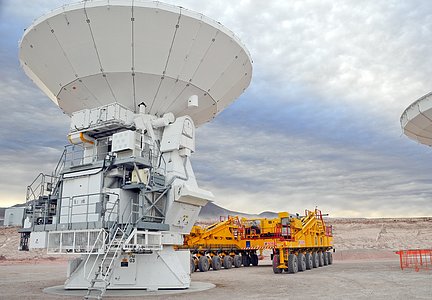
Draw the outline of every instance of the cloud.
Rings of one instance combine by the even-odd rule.
[[[0,22],[0,35],[2,42],[0,49],[0,165],[4,173],[0,182],[0,207],[2,207],[25,202],[26,188],[40,172],[51,173],[60,156],[63,145],[67,143],[66,139],[69,123],[68,118],[40,91],[31,82],[20,69],[18,58],[18,42],[24,29],[31,21],[23,23],[18,16],[24,18],[11,2],[3,0]],[[22,14],[27,6],[23,5]],[[11,7],[17,10],[11,12]]]
[[[431,54],[432,7],[428,1],[403,2],[375,1],[210,1],[176,0],[167,2],[200,12],[222,23],[238,35],[250,51],[254,62],[254,74],[250,88],[212,122],[199,128],[197,134],[197,151],[192,158],[198,180],[202,186],[215,192],[218,204],[234,209],[254,213],[266,210],[285,210],[297,212],[318,206],[336,216],[399,216],[432,215],[429,203],[431,196],[431,150],[401,136],[399,118],[404,109],[417,98],[430,91],[432,84]],[[16,202],[25,197],[25,187],[39,171],[50,172],[61,152],[69,126],[67,117],[25,77],[19,68],[17,43],[24,29],[41,14],[71,1],[39,1],[34,3],[10,0],[1,2],[0,35],[3,42],[0,47],[0,152],[0,165],[11,174],[0,186],[0,206],[12,199]]]
[[[17,17],[20,21],[24,21],[29,22],[26,24],[20,23],[26,27],[33,21],[45,14],[64,5],[78,2],[80,1],[66,0],[40,0],[36,1],[14,0],[2,0],[2,8],[4,16],[9,16],[11,20]]]
[[[429,54],[432,46],[428,41],[431,33],[432,23],[430,16],[432,9],[428,1],[420,1],[415,3],[371,1],[273,1],[269,2],[239,1],[222,11],[221,5],[215,4],[202,9],[209,13],[216,11],[221,22],[229,27],[240,36],[249,49],[254,60],[254,85],[264,91],[281,95],[288,93],[294,88],[300,88],[319,95],[322,101],[326,101],[334,105],[344,105],[349,109],[357,107],[361,110],[378,115],[391,121],[398,117],[403,109],[415,99],[429,91],[432,83],[432,69],[423,67],[432,64],[432,59]],[[290,103],[301,99],[288,99]]]
[[[0,206],[7,206],[17,203],[23,203],[25,199],[26,188],[40,172],[50,174],[54,168],[60,156],[63,145],[67,143],[66,136],[68,129],[69,119],[59,111],[57,107],[24,77],[13,71],[6,72],[6,68],[2,68],[0,74],[4,75],[0,81],[0,103],[1,107],[0,128],[0,165],[4,173],[0,182]]]
[[[31,184],[38,174],[42,172],[49,175],[54,169],[62,151],[61,147],[45,147],[41,146],[19,149],[9,149],[5,151],[2,148],[2,154],[0,157],[0,164],[4,173],[4,175],[0,183],[0,207],[6,207],[18,203],[25,203],[26,191],[27,186]]]
[[[337,144],[308,137],[300,137],[248,127],[229,127],[224,124],[210,124],[202,134],[199,130],[198,139],[199,150],[194,157],[194,164],[200,183],[204,186],[213,190],[217,197],[217,202],[230,209],[258,213],[265,208],[278,211],[286,210],[300,212],[306,208],[313,209],[316,205],[335,216],[344,216],[347,210],[353,216],[384,216],[431,215],[432,209],[427,209],[431,193],[432,179],[427,175],[431,165],[422,165],[417,162],[419,157],[406,159],[383,152],[357,147],[353,145],[340,148]],[[428,159],[428,153],[423,153],[423,159]]]

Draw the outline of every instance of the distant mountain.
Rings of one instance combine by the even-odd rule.
[[[278,213],[273,212],[269,211],[263,211],[265,212],[261,212],[258,216],[262,218],[267,218],[269,219],[278,217]]]
[[[257,217],[258,218],[274,218],[278,216],[278,214],[274,212],[268,211],[263,212],[257,215],[255,214],[250,214],[234,211],[229,210],[224,208],[217,205],[212,202],[210,202],[200,210],[199,219],[218,220],[221,218],[219,217],[235,216],[239,216],[251,218]]]
[[[199,216],[202,218],[220,218],[218,217],[223,216],[225,217],[229,215],[236,215],[239,213],[229,210],[228,210],[217,205],[212,202],[208,202],[207,206],[202,207]]]

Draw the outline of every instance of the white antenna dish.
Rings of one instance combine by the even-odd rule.
[[[140,111],[137,105],[144,102],[148,113],[160,116],[171,111],[175,116],[190,115],[197,126],[210,120],[231,103],[247,88],[251,80],[252,66],[250,55],[245,47],[233,33],[220,24],[200,14],[178,7],[155,2],[123,1],[85,1],[80,3],[62,7],[36,20],[32,26],[27,29],[20,43],[20,61],[26,74],[68,115],[80,110],[117,102],[136,112]],[[193,99],[192,106],[189,99]]]
[[[400,120],[403,131],[405,135],[414,140],[425,145],[432,146],[432,92],[425,95],[417,100],[408,107],[403,113]]]

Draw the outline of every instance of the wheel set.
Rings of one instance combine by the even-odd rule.
[[[215,271],[222,269],[222,267],[225,269],[235,268],[239,268],[242,266],[248,267],[253,266],[257,266],[259,262],[259,256],[255,253],[242,253],[240,254],[230,254],[232,255],[224,254],[196,254],[191,257],[191,273],[192,273],[198,270],[202,272],[208,271],[211,269]]]
[[[313,269],[316,268],[331,265],[333,261],[332,252],[327,252],[320,251],[316,252],[308,252],[304,253],[300,252],[296,253],[290,253],[287,258],[285,262],[281,263],[279,254],[273,254],[273,271],[275,274],[279,274],[283,272],[294,274],[295,273]]]

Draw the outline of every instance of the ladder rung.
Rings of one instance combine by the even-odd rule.
[[[88,287],[88,291],[98,291],[102,292],[104,289],[105,288],[97,287]]]
[[[98,282],[105,282],[105,283],[107,282],[103,279],[93,279],[90,281],[95,283]]]
[[[110,244],[106,248],[106,254],[98,266],[98,270],[93,278],[90,282],[87,294],[84,298],[87,299],[101,299],[107,288],[110,284],[110,277],[114,269],[110,266],[113,262],[119,255],[118,251],[124,243],[127,237],[125,232],[123,231],[121,236],[114,237]],[[97,287],[95,283],[102,283],[103,287]],[[124,230],[127,230],[126,227]],[[97,293],[97,295],[93,294]]]

